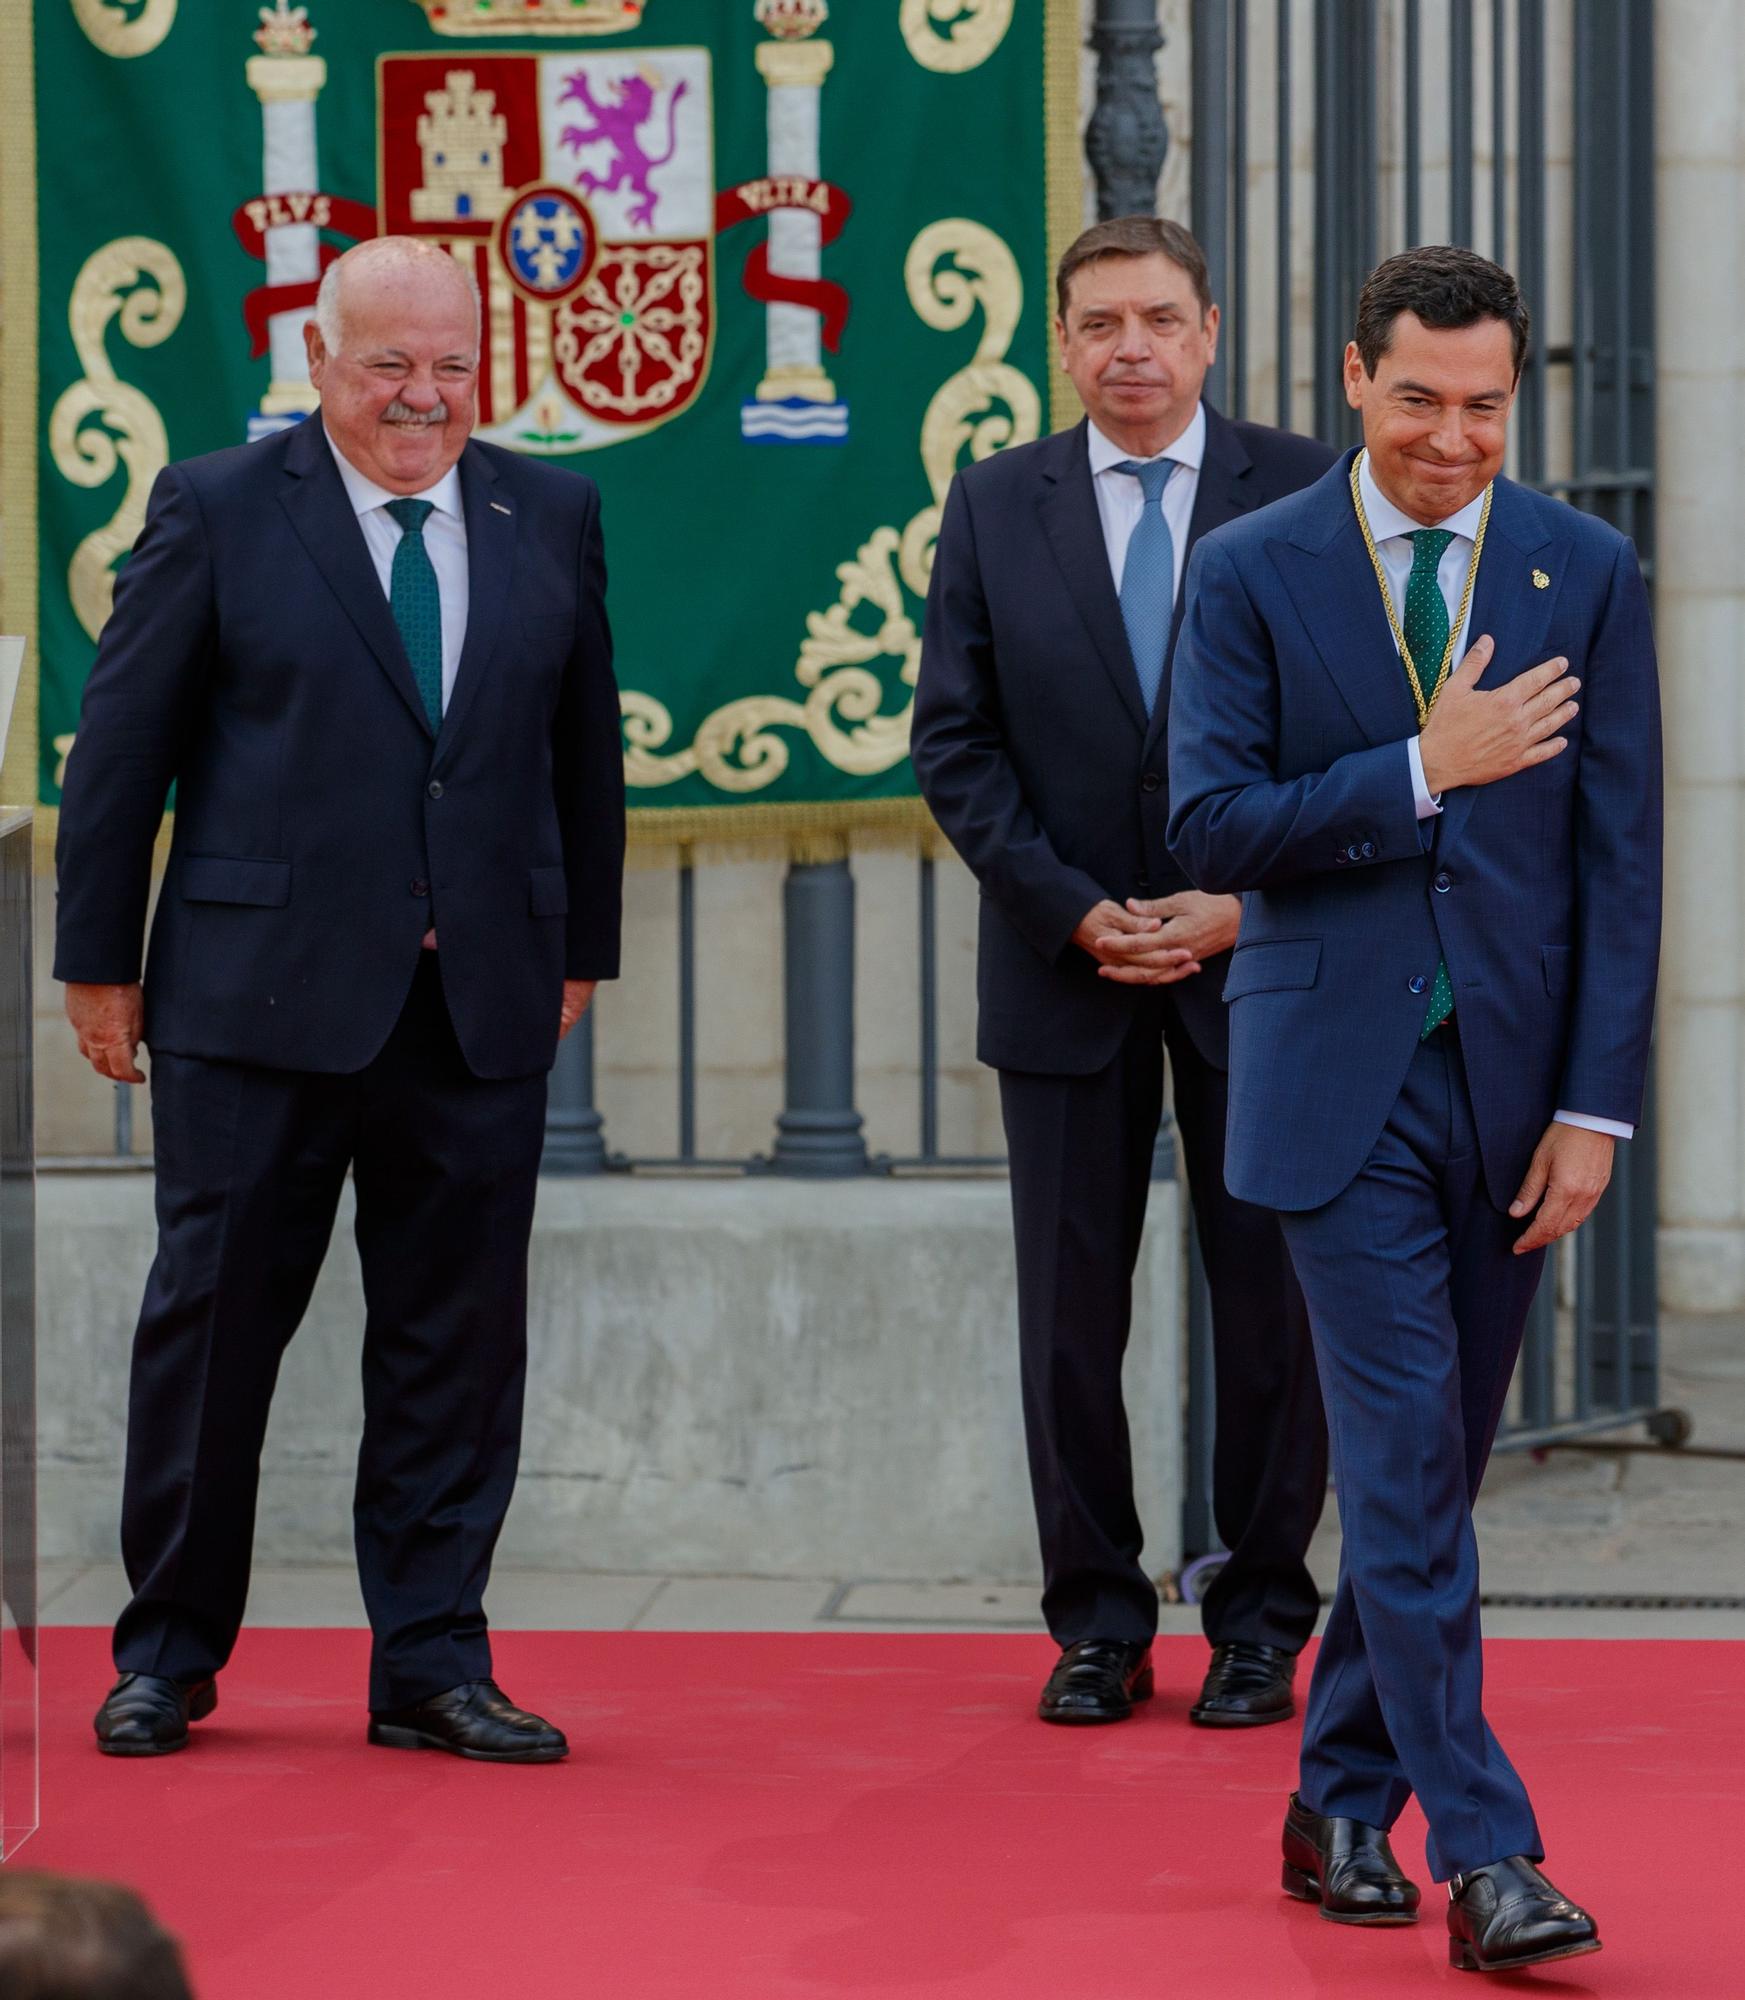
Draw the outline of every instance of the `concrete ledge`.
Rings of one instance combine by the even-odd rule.
[[[1663,1305],[1673,1311],[1704,1314],[1745,1312],[1745,1229],[1734,1227],[1691,1227],[1663,1226],[1659,1232],[1659,1286]]]
[[[1008,1188],[1003,1182],[612,1179],[542,1183],[532,1256],[531,1363],[521,1480],[500,1553],[504,1564],[630,1572],[1032,1580],[1038,1570],[1020,1419]],[[50,1174],[38,1181],[42,1558],[47,1562],[110,1558],[116,1547],[129,1340],[154,1240],[150,1175]],[[256,1551],[263,1562],[331,1560],[349,1555],[352,1469],[361,1420],[359,1357],[363,1312],[348,1193],[324,1276],[284,1366],[265,1458]],[[1139,1271],[1127,1379],[1139,1494],[1153,1570],[1175,1566],[1179,1556],[1181,1363],[1178,1187],[1157,1185]]]

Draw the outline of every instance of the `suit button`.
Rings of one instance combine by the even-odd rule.
[[[1424,975],[1413,975],[1408,982],[1409,991],[1415,995],[1421,995],[1427,988],[1429,982]]]
[[[432,780],[427,787],[428,796],[434,800],[440,799],[445,791],[441,781]]]
[[[1141,788],[1144,793],[1153,794],[1161,790],[1162,780],[1158,773],[1148,771],[1143,776],[1141,782]]]
[[[1444,894],[1448,893],[1453,885],[1453,877],[1447,870],[1437,872],[1432,884],[1437,893]]]
[[[416,898],[422,898],[428,896],[430,892],[430,885],[428,881],[421,878],[414,878],[409,885],[411,895]]]
[[[1373,841],[1365,841],[1362,845],[1362,858],[1366,860],[1373,860],[1376,856],[1376,847]]]
[[[1355,862],[1364,858],[1362,845],[1353,843],[1346,848],[1346,860]]]

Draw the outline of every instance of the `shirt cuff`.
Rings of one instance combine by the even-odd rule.
[[[1419,739],[1415,736],[1407,739],[1407,749],[1417,817],[1420,821],[1436,817],[1443,810],[1439,795],[1433,795],[1429,792],[1425,778]]]
[[[1559,1109],[1554,1115],[1554,1122],[1560,1123],[1626,1140],[1633,1139],[1635,1127],[1626,1123]]]

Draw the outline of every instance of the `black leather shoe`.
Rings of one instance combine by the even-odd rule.
[[[1500,1973],[1601,1950],[1601,1943],[1594,1918],[1562,1895],[1529,1859],[1516,1855],[1454,1877],[1449,1886],[1449,1960],[1454,1969]]]
[[[188,1747],[190,1722],[208,1717],[218,1704],[214,1678],[187,1683],[168,1678],[129,1672],[122,1674],[95,1715],[94,1726],[100,1751],[111,1756],[142,1757],[170,1754]]]
[[[1039,1704],[1039,1716],[1046,1722],[1066,1724],[1099,1724],[1129,1719],[1136,1703],[1150,1698],[1155,1689],[1149,1644],[1091,1639],[1065,1647],[1045,1686]]]
[[[1295,1714],[1293,1691],[1296,1656],[1282,1649],[1248,1642],[1230,1642],[1216,1645],[1198,1700],[1189,1712],[1191,1721],[1202,1726],[1231,1728],[1259,1726],[1287,1720]]]
[[[1297,1900],[1320,1904],[1322,1917],[1339,1923],[1380,1926],[1416,1923],[1421,1891],[1400,1870],[1384,1831],[1351,1818],[1318,1815],[1306,1809],[1292,1793],[1283,1830],[1283,1890]]]
[[[560,1760],[569,1754],[565,1735],[549,1722],[510,1703],[492,1680],[469,1682],[402,1709],[372,1712],[367,1738],[371,1744],[406,1749],[437,1749],[478,1761],[536,1763]]]

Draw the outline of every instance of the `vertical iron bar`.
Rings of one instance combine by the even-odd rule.
[[[1473,237],[1474,41],[1473,0],[1450,0],[1449,73],[1449,104],[1450,242],[1470,247]]]
[[[1574,1322],[1574,1418],[1584,1424],[1592,1417],[1594,1404],[1594,1374],[1595,1266],[1593,1233],[1585,1228],[1576,1233],[1576,1292]]]
[[[134,1104],[131,1092],[136,1086],[117,1082],[113,1087],[115,1093],[114,1104],[114,1153],[119,1158],[131,1157],[134,1150]]]
[[[1521,1423],[1532,1431],[1549,1426],[1554,1421],[1556,1393],[1557,1297],[1555,1258],[1548,1258],[1545,1273],[1530,1310],[1525,1338],[1521,1383]]]
[[[592,1007],[559,1046],[549,1081],[542,1173],[565,1175],[587,1175],[605,1172],[607,1161],[602,1114],[595,1108],[594,1011]]]
[[[855,889],[848,859],[790,865],[784,886],[785,1101],[778,1119],[773,1161],[776,1171],[802,1177],[838,1177],[866,1172],[868,1163],[861,1116],[854,1104],[854,949]]]
[[[1276,23],[1277,235],[1275,249],[1275,273],[1277,328],[1277,426],[1286,430],[1293,428],[1292,329],[1293,284],[1291,235],[1293,162],[1293,125],[1291,99],[1291,0],[1277,0]]]
[[[1616,377],[1613,456],[1613,467],[1620,477],[1634,470],[1632,410],[1633,355],[1632,322],[1637,303],[1631,295],[1636,281],[1631,224],[1632,162],[1631,80],[1627,28],[1621,7],[1608,25],[1615,31],[1611,55],[1615,138],[1608,165],[1614,179],[1611,229],[1615,246],[1612,311]],[[1614,523],[1623,534],[1633,537],[1635,530],[1635,487],[1625,482],[1619,488]]]
[[[1547,393],[1545,351],[1548,308],[1545,241],[1545,33],[1544,0],[1517,0],[1517,277],[1537,332],[1521,383],[1515,426],[1520,475],[1524,483],[1538,485],[1546,479]]]
[[[1155,57],[1164,40],[1158,24],[1155,0],[1097,0],[1088,44],[1096,53],[1096,102],[1085,136],[1085,153],[1095,176],[1098,219],[1155,212],[1157,181],[1167,156],[1168,133],[1159,96]]]
[[[1574,70],[1572,376],[1572,499],[1577,506],[1584,506],[1591,495],[1588,481],[1593,463],[1595,385],[1594,320],[1592,295],[1594,210],[1592,117],[1595,73],[1591,7],[1576,7],[1573,14]]]
[[[938,1005],[936,867],[932,856],[923,852],[919,862],[920,1151],[923,1161],[934,1161],[938,1156]]]
[[[1508,262],[1506,149],[1507,145],[1507,0],[1492,0],[1491,45],[1492,139],[1491,230],[1492,246],[1490,254],[1493,261],[1506,267]]]
[[[1224,0],[1193,0],[1191,64],[1193,112],[1193,139],[1190,167],[1191,228],[1205,252],[1213,299],[1228,305],[1230,274],[1230,12]],[[1226,407],[1229,363],[1223,348],[1207,376],[1205,394],[1216,407]]]
[[[1342,267],[1344,88],[1341,42],[1341,0],[1315,0],[1314,116],[1313,405],[1315,434],[1329,444],[1341,441],[1345,433],[1345,408],[1337,356],[1342,352],[1340,334],[1346,316],[1341,291]]]
[[[678,1091],[679,1157],[687,1162],[696,1159],[696,1011],[695,988],[696,956],[695,873],[691,849],[682,849],[678,878]]]
[[[1421,240],[1422,218],[1422,41],[1420,0],[1405,0],[1403,48],[1404,52],[1404,109],[1405,247],[1415,247]]]
[[[1216,1527],[1213,1499],[1213,1477],[1216,1413],[1212,1321],[1209,1287],[1196,1231],[1190,1224],[1188,1231],[1187,1327],[1188,1373],[1186,1460],[1184,1467],[1182,1537],[1184,1556],[1195,1557],[1218,1551],[1223,1546]]]
[[[1232,48],[1231,89],[1232,112],[1230,269],[1227,288],[1233,322],[1230,332],[1229,413],[1240,421],[1248,412],[1248,37],[1247,0],[1232,0],[1231,19]]]

